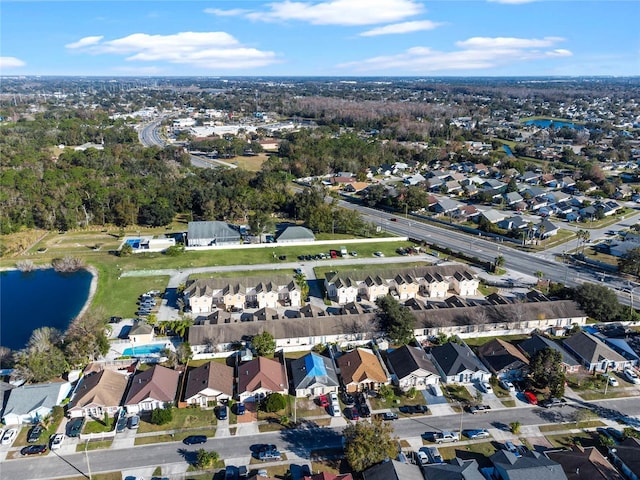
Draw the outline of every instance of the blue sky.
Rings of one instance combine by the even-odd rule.
[[[277,0],[266,2],[254,0],[218,1],[185,0],[179,1],[2,1],[0,16],[0,75],[23,75],[184,76],[195,75],[218,76],[461,76],[640,75],[640,1],[452,0],[429,1],[417,0]]]

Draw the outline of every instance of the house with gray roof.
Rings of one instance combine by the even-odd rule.
[[[281,231],[276,238],[277,243],[305,242],[311,242],[315,241],[315,236],[313,232],[309,229],[305,227],[299,226],[290,226]]]
[[[435,213],[442,214],[448,214],[456,211],[460,205],[460,203],[451,199],[447,197],[441,197],[437,199],[437,203],[431,208]]]
[[[640,480],[640,439],[630,437],[617,445],[608,449],[609,454],[613,462],[623,473],[628,480]]]
[[[507,204],[507,205],[511,206],[521,202],[524,200],[522,196],[517,192],[508,192],[503,195],[503,196]]]
[[[582,330],[563,341],[564,347],[584,365],[586,369],[592,372],[605,372],[611,370],[620,371],[633,365],[633,361],[627,359],[609,347],[602,341],[596,337]]]
[[[484,344],[478,348],[478,356],[499,379],[507,379],[512,380],[517,379],[521,379],[529,373],[529,361],[525,355],[512,344],[501,339],[494,339]]]
[[[71,384],[68,382],[61,381],[19,386],[8,391],[9,396],[2,414],[2,421],[7,425],[19,425],[23,424],[36,423],[50,414],[55,406],[60,405],[71,391]]]
[[[225,222],[217,221],[197,221],[188,223],[187,240],[187,246],[191,247],[221,245],[240,244],[240,232]]]
[[[291,362],[291,377],[292,389],[296,397],[314,396],[338,391],[339,383],[335,367],[331,359],[313,352],[311,352]]]
[[[456,457],[448,463],[440,463],[428,464],[423,467],[424,480],[486,480],[480,471],[478,463],[475,459],[465,460]]]
[[[449,342],[444,345],[433,347],[430,352],[430,357],[437,369],[443,382],[448,383],[468,383],[488,381],[491,375],[487,368],[465,342],[459,343]]]
[[[623,480],[623,477],[614,467],[605,456],[600,453],[596,447],[583,447],[578,445],[569,450],[548,450],[544,452],[545,456],[554,461],[560,464],[569,480]]]
[[[533,334],[530,338],[523,341],[518,345],[519,349],[528,356],[529,359],[533,359],[538,352],[548,348],[561,352],[562,357],[562,368],[565,373],[576,373],[579,369],[581,363],[571,355],[557,343],[545,336],[537,334]]]
[[[490,457],[494,467],[493,475],[490,477],[497,480],[568,480],[566,475],[560,465],[539,453],[532,451],[528,451],[520,456],[506,450],[499,450]]]
[[[386,358],[391,376],[392,382],[405,392],[411,388],[423,389],[428,385],[439,383],[440,377],[437,369],[429,358],[423,348],[405,345],[388,353]]]
[[[494,209],[488,209],[480,212],[480,216],[485,218],[488,222],[494,224],[503,220],[507,217],[506,213],[502,211],[498,211]]]
[[[423,480],[423,476],[419,466],[408,463],[404,463],[394,460],[389,460],[368,468],[362,474],[364,480]]]

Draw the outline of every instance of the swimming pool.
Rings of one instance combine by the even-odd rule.
[[[139,238],[135,238],[131,239],[128,239],[124,242],[130,245],[133,249],[137,249],[140,247],[141,239]]]
[[[122,353],[123,356],[144,356],[152,354],[157,354],[166,348],[166,343],[158,343],[154,344],[150,344],[142,345],[131,348],[126,348]]]

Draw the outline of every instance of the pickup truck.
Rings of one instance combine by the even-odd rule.
[[[473,405],[475,406],[470,406],[468,410],[470,414],[476,414],[485,412],[491,409],[492,408],[488,405]]]
[[[558,398],[552,397],[544,400],[539,403],[542,407],[546,408],[557,407],[562,407],[566,405],[566,400],[563,398]]]
[[[436,433],[434,436],[434,441],[439,444],[443,443],[458,442],[459,440],[459,436],[457,433],[453,432],[444,431],[442,432]]]

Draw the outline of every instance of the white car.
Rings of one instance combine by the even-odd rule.
[[[481,382],[479,386],[480,390],[485,393],[493,393],[493,390],[491,385],[487,382]]]
[[[626,368],[622,371],[625,377],[630,383],[635,384],[640,384],[640,378],[636,372],[630,368]]]
[[[429,462],[428,456],[427,456],[426,452],[421,449],[417,453],[418,461],[420,464],[421,465],[427,465]]]
[[[377,251],[373,253],[374,256],[379,257],[383,257],[385,256],[382,252],[378,251]]]
[[[64,434],[62,433],[57,433],[52,436],[51,439],[50,450],[55,450],[60,448],[64,439]]]
[[[614,386],[615,387],[619,386],[619,383],[617,379],[611,375],[607,375],[607,381],[610,386]]]
[[[17,435],[17,429],[13,428],[6,430],[2,436],[2,438],[0,443],[3,445],[7,445],[12,443],[15,439]]]
[[[499,383],[501,387],[509,392],[515,392],[515,387],[512,382],[511,382],[507,380],[501,380]]]

